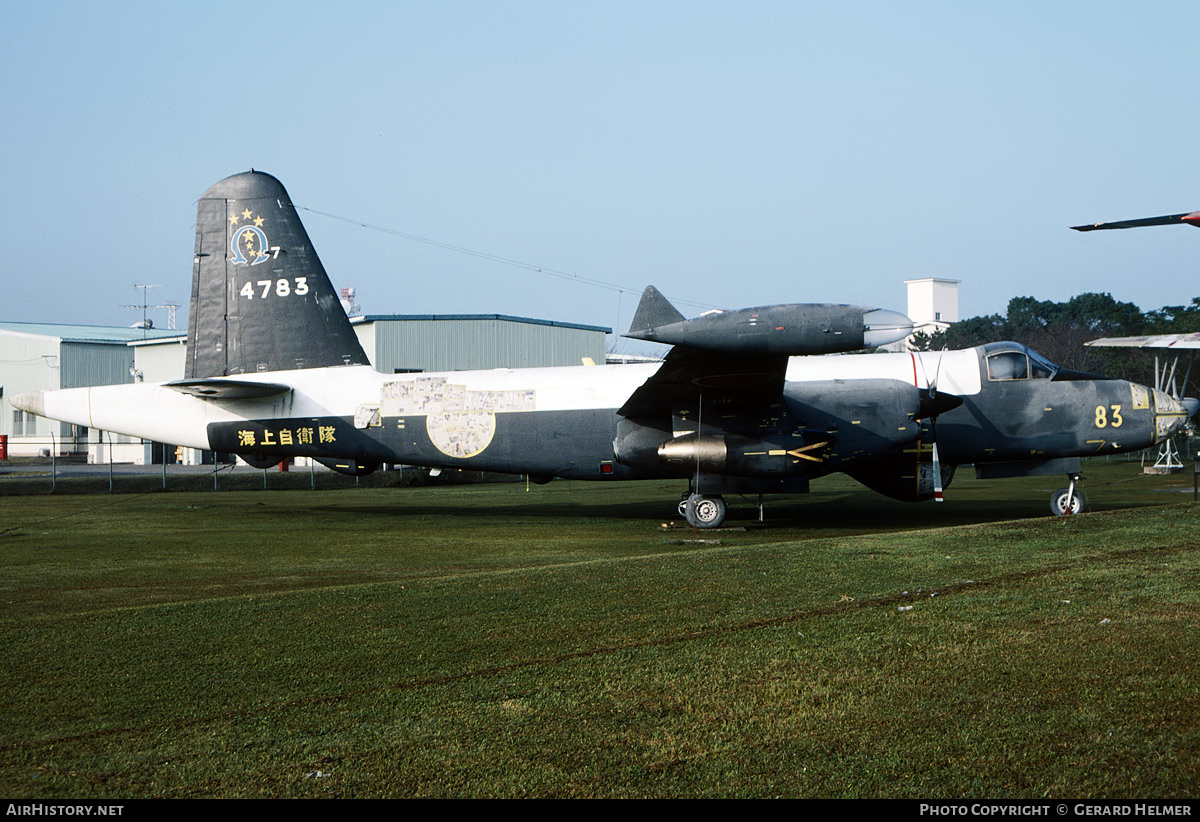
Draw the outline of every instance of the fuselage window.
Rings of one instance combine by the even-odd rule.
[[[987,359],[988,375],[989,379],[994,381],[1013,380],[1023,380],[1029,378],[1029,369],[1028,358],[1024,353],[1016,352],[1004,352],[991,355]]]

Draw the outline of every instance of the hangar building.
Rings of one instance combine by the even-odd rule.
[[[58,453],[79,453],[86,450],[90,432],[85,428],[51,421],[13,408],[8,400],[14,395],[25,392],[133,382],[133,359],[129,344],[159,335],[177,333],[133,328],[11,322],[0,322],[0,435],[8,436],[7,449],[9,454],[35,456],[41,453],[49,454],[52,447]]]

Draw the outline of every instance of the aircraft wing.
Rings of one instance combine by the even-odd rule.
[[[726,404],[755,403],[774,399],[781,394],[789,356],[764,354],[751,355],[708,351],[684,345],[676,345],[670,351],[659,370],[630,396],[617,413],[627,418],[640,418],[668,412],[677,405],[694,404],[702,395],[706,405],[716,402]]]
[[[1200,212],[1192,212],[1164,216],[1118,221],[1104,222],[1070,227],[1074,230],[1083,231],[1117,229],[1176,224],[1187,224],[1200,227]]]
[[[854,305],[814,304],[787,304],[727,311],[710,311],[698,318],[686,319],[651,285],[644,292],[627,337],[674,345],[658,372],[633,393],[618,413],[628,418],[652,416],[701,398],[708,404],[715,401],[727,407],[774,401],[781,393],[789,357],[844,352],[883,345],[905,338],[914,328],[911,319],[896,312]]]
[[[1131,337],[1102,338],[1085,343],[1086,346],[1105,347],[1162,348],[1185,349],[1195,349],[1200,348],[1200,332]]]

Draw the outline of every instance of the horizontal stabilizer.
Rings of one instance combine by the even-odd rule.
[[[1132,228],[1149,226],[1179,224],[1186,224],[1200,227],[1200,211],[1195,212],[1119,221],[1104,222],[1070,227],[1074,230],[1083,231]]]
[[[240,380],[211,378],[183,380],[166,383],[165,386],[184,394],[201,398],[216,400],[240,400],[259,399],[276,396],[291,391],[292,387],[286,384]]]

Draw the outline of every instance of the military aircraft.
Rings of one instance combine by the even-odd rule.
[[[365,474],[386,463],[601,481],[675,477],[689,484],[681,510],[693,527],[716,528],[726,519],[725,494],[803,493],[813,478],[841,471],[890,498],[913,501],[941,498],[958,465],[973,464],[982,478],[1064,473],[1073,481],[1051,499],[1056,514],[1081,510],[1074,484],[1081,456],[1140,450],[1174,434],[1197,408],[1137,384],[1063,370],[1020,344],[1001,342],[961,351],[836,356],[904,339],[912,322],[897,312],[852,305],[795,304],[712,312],[688,320],[651,286],[642,297],[628,336],[672,345],[662,363],[384,375],[372,369],[283,185],[272,176],[252,170],[219,181],[199,199],[186,369],[183,380],[38,392],[13,398],[14,406],[46,417],[157,441],[239,455],[258,468],[298,455],[350,474]]]
[[[1180,224],[1200,227],[1200,211],[1194,212],[1118,221],[1102,222],[1070,227],[1074,230],[1081,231],[1106,230],[1165,225]]]

